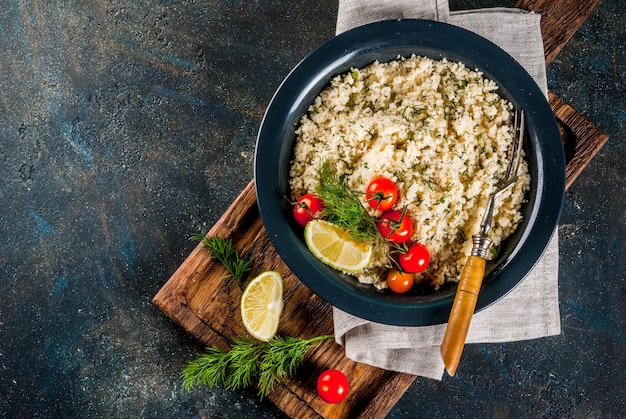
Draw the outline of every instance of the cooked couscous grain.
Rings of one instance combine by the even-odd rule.
[[[332,79],[330,84],[315,100],[299,124],[290,171],[290,185],[293,200],[315,190],[317,171],[322,161],[331,160],[336,163],[338,173],[344,176],[349,187],[356,191],[363,191],[371,179],[381,175],[392,179],[401,191],[397,208],[406,208],[414,224],[413,240],[426,246],[430,253],[430,266],[416,278],[428,281],[436,288],[448,281],[457,281],[472,246],[471,236],[479,231],[482,214],[497,181],[505,172],[508,162],[507,155],[513,136],[510,124],[512,105],[497,94],[497,85],[477,71],[470,70],[462,63],[413,56],[384,63],[376,62],[362,69],[353,69]],[[490,235],[496,247],[515,230],[522,218],[520,209],[530,182],[527,163],[522,159],[516,183],[498,197]],[[378,249],[369,267],[355,275],[359,281],[372,284],[378,288],[386,288],[384,272],[388,269],[389,261],[383,249]]]

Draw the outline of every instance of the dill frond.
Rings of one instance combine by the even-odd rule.
[[[319,167],[318,172],[316,192],[324,202],[325,207],[322,212],[322,218],[328,221],[348,230],[354,239],[361,241],[373,241],[378,239],[378,233],[374,219],[369,214],[362,204],[356,192],[352,191],[346,183],[344,177],[338,175],[336,170],[330,161],[326,160]]]
[[[210,348],[196,359],[187,364],[181,373],[182,387],[188,391],[192,391],[198,385],[205,385],[212,388],[221,383],[225,388],[236,389],[248,387],[256,381],[259,389],[258,394],[261,400],[271,393],[277,383],[283,383],[293,376],[302,364],[305,356],[309,349],[325,340],[334,338],[334,335],[322,335],[309,339],[303,339],[296,337],[287,337],[276,336],[268,342],[257,342],[246,336],[236,337],[231,343],[231,351],[223,351],[214,346]]]
[[[251,270],[253,262],[253,257],[249,252],[241,256],[233,245],[232,240],[217,236],[207,237],[201,234],[197,234],[190,237],[190,240],[198,241],[204,244],[211,256],[223,264],[229,272],[229,276],[235,279],[241,289],[243,289],[243,277]]]

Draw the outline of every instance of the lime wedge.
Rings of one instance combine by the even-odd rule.
[[[372,254],[372,247],[370,244],[355,240],[351,236],[348,230],[326,221],[315,219],[306,224],[304,232],[305,241],[309,249],[316,258],[335,269],[346,272],[352,272],[359,271],[367,267],[370,262]]]
[[[250,335],[259,340],[264,341],[268,341],[276,335],[283,306],[283,283],[281,275],[275,271],[265,271],[253,279],[246,287],[241,298],[241,314],[243,324]]]

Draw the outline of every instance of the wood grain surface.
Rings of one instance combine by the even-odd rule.
[[[341,346],[329,340],[309,351],[297,376],[287,383],[278,386],[268,399],[290,417],[305,418],[326,417],[383,418],[417,377],[411,375],[392,372],[354,362],[346,358]],[[210,257],[202,245],[198,245],[152,300],[166,315],[205,345],[228,349],[228,343],[234,337],[245,333],[239,313],[241,291],[234,281],[221,279],[227,273],[221,265]],[[207,235],[231,238],[240,252],[250,251],[256,261],[250,277],[264,270],[273,269],[281,273],[284,279],[285,303],[279,334],[297,336],[304,338],[333,333],[332,307],[308,290],[290,271],[278,256],[265,232],[257,208],[252,180]],[[568,188],[609,137],[551,92],[548,99],[560,125],[567,161],[567,186]],[[542,13],[542,30],[547,62],[551,61],[597,5],[598,1],[539,0],[535,1],[524,0],[518,3],[518,7]],[[316,396],[315,380],[321,370],[334,368],[349,372],[351,391],[344,401],[336,405],[326,404]]]

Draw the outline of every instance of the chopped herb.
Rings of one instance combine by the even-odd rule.
[[[432,190],[433,190],[433,186],[432,179],[429,177],[426,178],[426,183],[429,189]]]
[[[405,176],[405,175],[404,171],[397,169],[396,169],[392,171],[394,175],[398,180],[399,181],[403,181]]]
[[[490,254],[495,258],[500,254],[501,246],[499,245],[497,246],[491,247],[489,250]]]
[[[412,110],[411,115],[414,116],[421,113],[426,110],[426,108],[422,108],[412,107]]]
[[[448,194],[443,194],[445,195],[441,196],[437,202],[437,204],[441,204],[445,203],[446,199],[450,197],[452,195]]]

